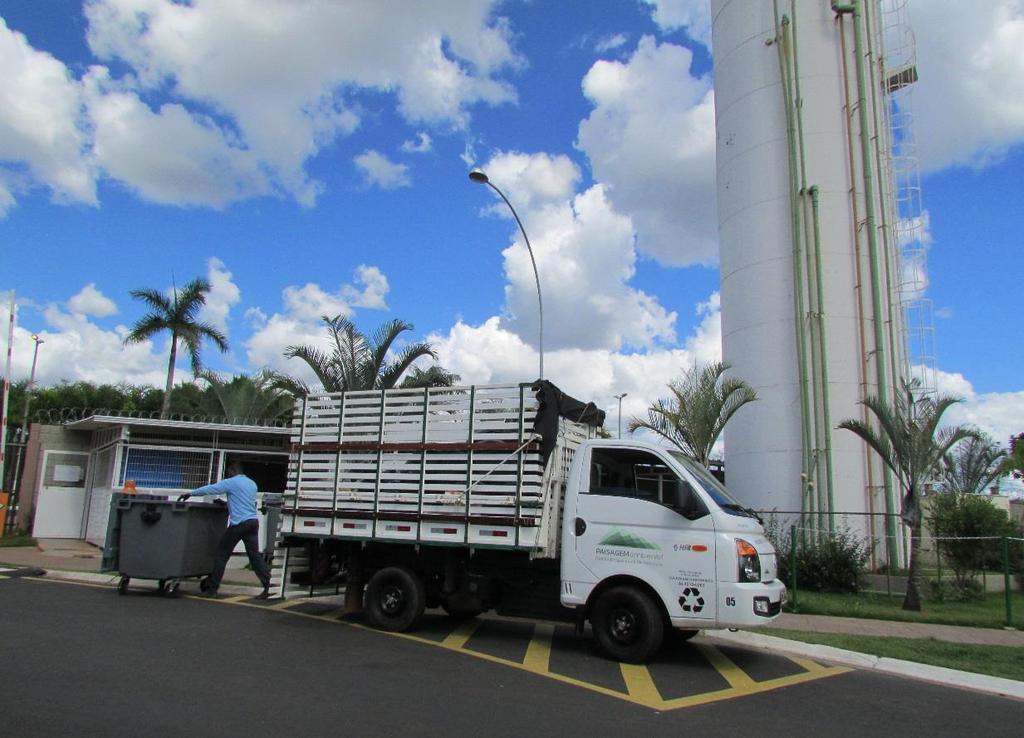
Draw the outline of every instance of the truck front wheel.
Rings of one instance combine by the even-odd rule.
[[[410,629],[419,621],[424,612],[426,597],[423,582],[415,573],[404,567],[395,567],[382,568],[373,575],[366,586],[364,611],[370,624],[378,629],[400,632]]]
[[[616,586],[601,594],[595,604],[591,620],[595,636],[602,651],[611,658],[620,662],[640,664],[649,661],[660,649],[664,636],[664,622],[658,606],[647,593],[631,586]]]

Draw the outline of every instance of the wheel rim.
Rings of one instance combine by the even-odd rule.
[[[609,621],[609,631],[612,638],[617,642],[625,644],[629,644],[636,640],[640,629],[640,625],[635,615],[631,610],[624,608],[616,608],[611,611]]]
[[[389,616],[393,616],[401,612],[405,604],[405,597],[404,593],[400,587],[394,584],[385,586],[382,590],[380,598],[380,603],[382,611]]]

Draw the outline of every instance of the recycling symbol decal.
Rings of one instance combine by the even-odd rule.
[[[700,593],[699,589],[692,587],[688,587],[683,590],[682,595],[679,599],[679,603],[685,613],[700,613],[704,607],[704,600]]]

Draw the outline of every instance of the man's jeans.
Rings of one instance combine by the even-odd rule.
[[[269,586],[270,574],[269,567],[259,550],[259,523],[257,519],[250,519],[235,525],[227,527],[218,544],[214,569],[209,577],[207,591],[213,591],[217,590],[222,580],[227,563],[239,540],[243,541],[250,564],[265,589]]]

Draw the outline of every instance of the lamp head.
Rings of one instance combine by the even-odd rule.
[[[485,172],[477,168],[475,168],[469,172],[469,178],[474,182],[484,184],[489,184],[489,179]]]
[[[41,344],[45,342],[44,339],[43,339],[36,334],[32,334],[31,339],[38,344]]]

